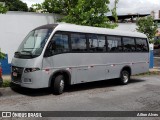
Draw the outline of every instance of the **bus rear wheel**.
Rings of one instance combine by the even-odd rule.
[[[124,85],[128,84],[128,83],[130,80],[130,73],[126,70],[122,70],[121,73],[120,80],[120,84]]]
[[[57,75],[54,80],[54,83],[52,85],[52,89],[54,94],[59,95],[63,93],[65,84],[64,77],[63,75]]]

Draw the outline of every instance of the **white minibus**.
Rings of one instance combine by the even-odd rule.
[[[20,45],[13,58],[11,63],[12,67],[12,72],[11,74],[12,82],[26,88],[40,88],[51,87],[54,93],[59,94],[63,93],[64,89],[67,85],[70,85],[88,82],[118,78],[119,82],[124,85],[128,83],[131,75],[142,73],[149,71],[149,47],[147,38],[144,34],[136,32],[131,32],[111,29],[94,27],[84,26],[69,24],[59,23],[61,24],[50,24],[38,27],[33,30],[28,34]]]

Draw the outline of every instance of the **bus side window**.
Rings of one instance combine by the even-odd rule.
[[[124,52],[135,52],[136,51],[136,47],[134,38],[127,37],[123,37],[123,48]]]
[[[106,52],[105,38],[105,36],[103,35],[96,35],[92,34],[90,35],[89,36],[89,51],[94,52]]]
[[[51,56],[55,54],[66,52],[70,51],[69,50],[69,46],[68,42],[68,38],[69,40],[68,35],[59,33],[56,33],[52,38],[48,45],[46,50],[46,54],[49,54],[45,56]]]
[[[148,51],[147,40],[145,39],[140,38],[136,38],[136,51],[139,52],[147,52]]]
[[[107,36],[107,40],[108,46],[107,45],[108,52],[121,52],[123,49],[121,41],[121,37],[113,36]]]
[[[86,38],[85,34],[75,33],[71,33],[71,41],[72,51],[75,52],[82,52],[87,51],[87,43],[86,45],[87,41],[86,43]]]

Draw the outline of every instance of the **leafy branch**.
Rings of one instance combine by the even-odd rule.
[[[8,10],[8,8],[4,6],[4,5],[0,3],[0,13],[5,14]]]
[[[158,25],[155,21],[154,23],[154,19],[150,16],[145,17],[139,18],[137,20],[137,23],[136,23],[138,27],[137,30],[138,31],[143,33],[146,34],[146,35],[148,38],[151,44],[152,43],[153,43],[155,35],[157,31]]]

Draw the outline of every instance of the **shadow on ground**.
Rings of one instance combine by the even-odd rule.
[[[85,83],[69,86],[66,88],[65,92],[67,93],[79,91],[84,91],[85,93],[85,90],[89,90],[99,88],[106,88],[106,87],[110,88],[115,86],[122,86],[120,85],[119,85],[118,80],[119,79],[113,79],[111,80],[99,81],[95,82]],[[15,92],[19,94],[35,97],[38,96],[43,96],[52,94],[51,90],[48,88],[39,89],[35,89],[23,88],[19,86],[11,85],[11,89]],[[145,82],[145,80],[137,79],[131,79],[129,84],[138,84],[140,82]]]

